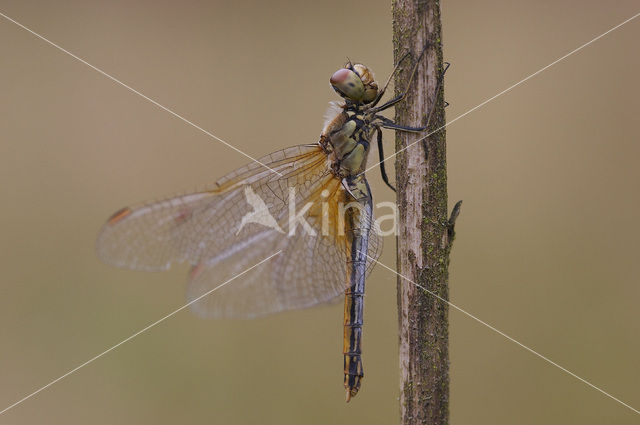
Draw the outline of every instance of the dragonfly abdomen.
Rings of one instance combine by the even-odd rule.
[[[343,353],[344,357],[344,384],[347,391],[347,401],[359,391],[364,374],[363,369],[361,355],[361,344],[363,320],[364,296],[364,279],[359,282],[354,282],[345,292],[344,325]],[[360,265],[351,263],[350,266],[359,268]],[[366,267],[366,262],[363,262],[362,268]]]
[[[361,356],[362,351],[361,346],[364,305],[365,282],[367,262],[367,252],[372,219],[372,201],[369,187],[363,175],[354,177],[347,177],[344,181],[348,189],[348,194],[352,199],[352,206],[345,211],[345,223],[347,250],[349,257],[347,264],[347,275],[345,293],[343,353],[344,357],[344,382],[347,401],[358,393],[364,375]]]

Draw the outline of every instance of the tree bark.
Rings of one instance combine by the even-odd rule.
[[[427,132],[418,134],[396,131],[396,173],[399,214],[398,250],[397,254],[398,290],[401,424],[449,424],[448,305],[417,286],[421,286],[447,300],[449,255],[453,236],[453,214],[451,224],[447,218],[447,184],[445,130],[440,130],[423,141],[410,145],[445,124],[444,97],[442,88],[436,93],[437,82],[443,70],[440,11],[439,0],[393,0],[393,18],[394,56],[396,63],[407,52],[411,52],[411,60],[406,60],[395,79],[396,95],[409,86],[408,97],[396,106],[396,122],[402,125],[418,127],[426,125],[430,109],[434,108]],[[426,50],[420,61],[413,81],[408,82],[413,66],[426,45]]]

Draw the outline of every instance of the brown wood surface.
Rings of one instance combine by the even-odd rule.
[[[447,218],[447,184],[445,131],[443,129],[402,151],[406,147],[427,134],[397,132],[396,143],[396,173],[400,219],[399,226],[397,264],[398,276],[398,288],[401,424],[447,424],[449,420],[449,363],[448,340],[448,305],[415,285],[419,285],[448,300],[448,266],[453,230]],[[413,55],[402,67],[395,80],[396,95],[408,86],[412,67],[423,49],[427,46],[410,86],[407,99],[396,106],[396,122],[409,126],[425,126],[430,108],[435,107],[429,123],[428,133],[445,125],[443,89],[436,93],[437,81],[443,70],[440,6],[438,1],[397,0],[393,2],[394,55],[396,62],[408,51]]]

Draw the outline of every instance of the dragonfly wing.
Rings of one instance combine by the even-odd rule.
[[[330,301],[344,293],[346,270],[346,254],[343,246],[321,236],[311,236],[299,233],[291,237],[269,233],[260,243],[262,248],[252,247],[247,250],[236,252],[221,261],[211,265],[199,264],[192,267],[187,292],[187,300],[192,301],[211,291],[222,283],[274,253],[279,252],[276,256],[237,279],[232,281],[191,305],[192,310],[199,316],[208,318],[229,317],[251,318],[281,311],[308,307]]]
[[[192,305],[195,312],[206,317],[251,317],[296,308],[302,308],[329,301],[343,293],[347,259],[344,237],[339,233],[340,221],[338,205],[347,196],[340,182],[327,169],[326,156],[317,145],[303,145],[276,152],[259,160],[282,175],[275,173],[256,163],[238,169],[219,180],[212,189],[135,207],[122,209],[110,218],[99,235],[97,247],[100,258],[109,264],[140,270],[166,270],[174,263],[185,262],[192,264],[187,295],[193,300],[280,250],[277,256]],[[290,195],[295,201],[294,214],[300,210],[300,224],[292,233],[290,219]],[[381,244],[377,232],[372,232],[369,250],[371,256],[377,259]]]
[[[230,317],[251,318],[286,310],[299,309],[330,302],[344,295],[348,255],[344,235],[340,231],[342,218],[338,205],[346,202],[348,196],[340,181],[332,177],[316,182],[318,186],[302,197],[313,206],[302,216],[314,231],[315,236],[299,229],[293,235],[270,231],[257,234],[251,248],[226,251],[222,257],[216,258],[205,256],[210,261],[194,265],[190,271],[187,297],[189,301],[197,300],[190,307],[199,316],[210,318]],[[367,255],[376,260],[381,253],[382,241],[379,232],[374,229],[375,224],[371,223],[372,228]],[[220,286],[229,279],[276,252],[280,253],[267,262],[245,274],[241,278]],[[367,276],[376,262],[369,258]],[[329,195],[317,200],[317,194],[323,190]],[[320,214],[324,204],[325,214]],[[326,221],[323,229],[323,216]]]
[[[97,241],[97,254],[105,262],[115,266],[139,270],[153,271],[166,270],[174,263],[187,262],[194,264],[201,262],[203,254],[213,255],[216,251],[221,252],[242,241],[235,233],[239,230],[242,218],[251,208],[245,195],[246,188],[258,188],[258,194],[263,196],[267,206],[271,203],[271,212],[278,214],[286,205],[282,185],[300,185],[299,180],[316,180],[326,173],[324,165],[326,157],[317,145],[302,145],[275,152],[259,160],[282,175],[277,174],[258,163],[253,163],[234,171],[218,181],[211,189],[138,206],[124,208],[114,214],[102,228]],[[244,231],[244,240],[249,237]]]
[[[371,230],[370,230],[368,247],[367,254],[367,261],[366,276],[369,276],[373,268],[376,264],[382,253],[383,245],[382,232],[379,225],[377,221],[372,216]]]

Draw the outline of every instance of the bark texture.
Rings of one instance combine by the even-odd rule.
[[[447,218],[447,185],[445,132],[443,128],[425,140],[409,146],[428,132],[416,134],[396,131],[396,151],[401,151],[396,158],[396,175],[400,216],[397,261],[397,272],[408,279],[398,277],[399,344],[401,384],[400,404],[402,424],[449,424],[448,305],[414,284],[419,285],[448,300],[448,268],[453,229]],[[408,98],[396,106],[396,123],[418,127],[427,125],[427,117],[431,108],[435,108],[429,124],[428,133],[445,125],[443,88],[436,94],[437,81],[443,70],[440,11],[439,0],[393,0],[393,14],[394,55],[396,62],[407,52],[411,52],[411,61],[406,61],[395,79],[396,95],[409,86]],[[409,84],[409,78],[413,67],[424,47],[428,46],[419,64],[413,81]]]

